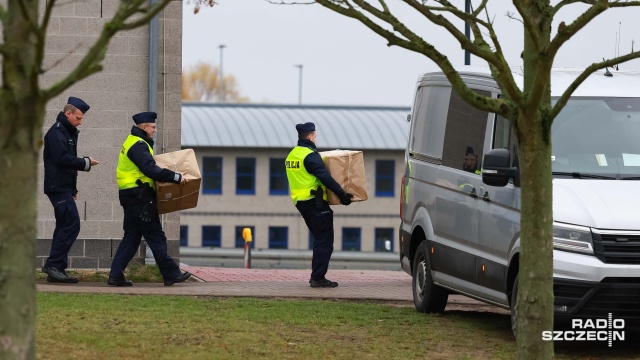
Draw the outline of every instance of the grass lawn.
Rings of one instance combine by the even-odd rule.
[[[495,313],[452,311],[443,316],[418,314],[412,307],[381,303],[320,300],[300,300],[229,298],[38,293],[37,336],[37,359],[212,359],[227,358],[250,359],[474,359],[514,359],[516,352],[515,342],[511,333],[509,316]],[[609,348],[599,343],[586,347],[584,343],[557,350],[558,358],[626,358],[637,354],[637,348],[627,346],[629,342]]]

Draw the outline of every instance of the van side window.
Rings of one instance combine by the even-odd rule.
[[[481,163],[483,155],[483,149],[485,132],[489,115],[486,111],[478,110],[467,103],[460,97],[456,91],[452,91],[448,109],[448,114],[445,134],[444,139],[444,146],[442,160],[443,165],[449,167],[474,173],[480,175]],[[491,96],[490,92],[474,90],[479,94],[489,97]]]
[[[517,139],[509,121],[500,115],[496,115],[492,149],[499,148],[509,149],[510,155],[510,162],[512,167],[518,167],[518,148]]]
[[[418,91],[414,108],[414,113],[412,117],[412,128],[409,146],[411,152],[417,153],[437,159],[442,158],[446,118],[452,89],[449,87],[431,86],[422,86]]]

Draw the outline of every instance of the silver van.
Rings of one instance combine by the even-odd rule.
[[[462,100],[442,73],[426,73],[418,79],[412,108],[410,133],[405,154],[406,169],[402,181],[400,215],[400,257],[402,269],[412,276],[414,303],[419,312],[443,312],[450,293],[462,294],[509,310],[516,299],[520,242],[520,194],[516,138],[507,120],[498,115],[475,109]],[[640,320],[640,73],[614,72],[612,77],[599,72],[590,76],[578,89],[555,120],[552,129],[554,284],[556,318],[601,318],[612,312],[614,317]],[[501,92],[487,70],[460,71],[464,82],[476,92],[497,98]],[[557,98],[581,72],[576,70],[554,70],[552,77],[552,97]],[[522,82],[522,75],[513,75]]]

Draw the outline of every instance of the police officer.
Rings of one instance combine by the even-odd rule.
[[[333,225],[333,213],[327,201],[327,188],[335,193],[343,205],[349,205],[353,196],[345,192],[341,187],[331,176],[326,168],[320,155],[316,150],[316,133],[314,123],[308,122],[303,124],[297,124],[298,140],[297,146],[290,152],[285,161],[286,172],[290,188],[290,192],[295,206],[302,215],[307,226],[314,238],[313,246],[312,269],[310,281],[310,286],[316,288],[337,287],[338,283],[325,278],[328,268],[329,261],[333,251],[334,234]]]
[[[49,255],[41,271],[48,275],[47,281],[55,283],[78,283],[77,278],[68,276],[65,270],[68,265],[68,253],[75,241],[80,231],[80,220],[76,203],[78,191],[76,185],[78,171],[88,171],[100,162],[91,157],[77,158],[78,126],[82,124],[85,113],[89,110],[90,106],[80,99],[75,97],[70,97],[63,109],[57,116],[56,122],[47,132],[44,138],[44,149],[43,153],[44,169],[44,191],[53,205],[56,223]]]
[[[116,172],[120,203],[124,210],[124,217],[123,228],[125,233],[113,259],[108,284],[116,286],[132,286],[132,281],[125,279],[124,270],[138,250],[143,235],[153,255],[163,277],[165,287],[187,280],[192,275],[188,272],[181,273],[178,264],[167,254],[167,239],[162,229],[155,196],[155,181],[182,183],[186,182],[185,173],[180,173],[158,167],[153,157],[153,136],[156,131],[156,122],[157,114],[153,112],[136,113],[132,118],[136,125],[132,127],[131,133],[124,142],[120,152]]]

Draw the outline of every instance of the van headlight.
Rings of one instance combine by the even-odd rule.
[[[553,243],[554,249],[575,252],[590,254],[594,254],[592,237],[590,229],[587,227],[565,224],[555,223],[554,221],[553,228]]]

